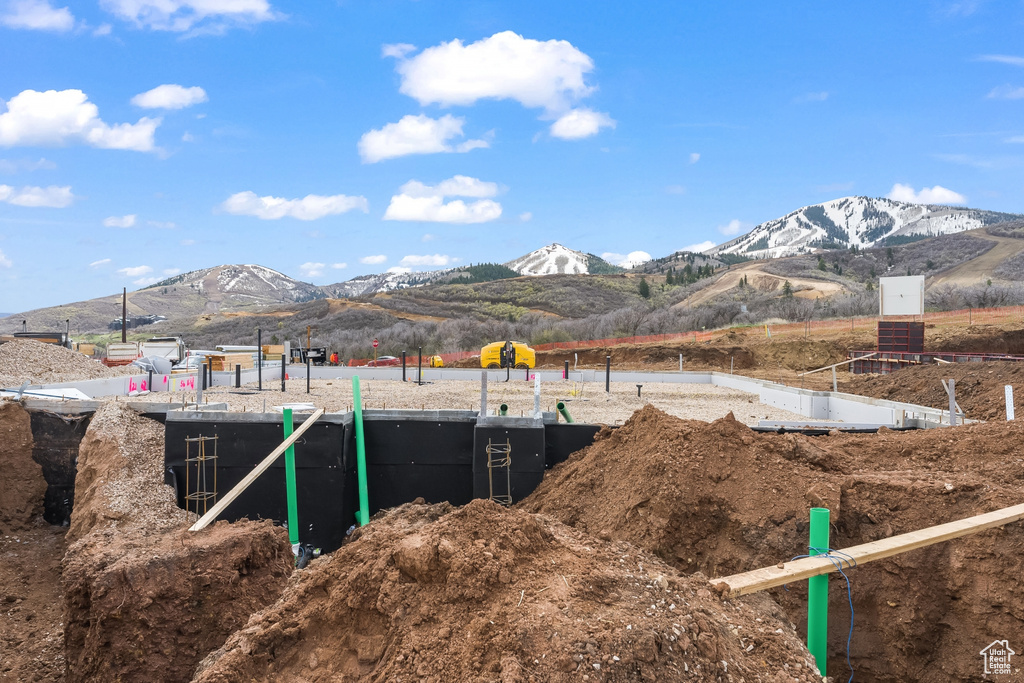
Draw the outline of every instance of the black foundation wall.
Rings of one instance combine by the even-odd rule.
[[[29,410],[30,422],[34,443],[32,459],[41,466],[47,485],[44,501],[44,519],[50,524],[68,526],[73,506],[79,447],[91,419],[92,413],[68,416],[46,411]]]
[[[364,411],[364,429],[370,514],[421,498],[430,503],[446,501],[460,506],[476,497],[489,497],[486,448],[488,441],[512,444],[512,464],[506,480],[505,470],[495,470],[495,494],[506,493],[510,481],[513,503],[527,497],[543,479],[544,471],[591,443],[599,425],[569,425],[511,418],[507,425],[493,418],[478,426],[475,413],[460,411]],[[340,546],[359,506],[355,431],[352,414],[323,416],[296,444],[296,468],[300,541],[331,551]],[[186,507],[185,437],[217,436],[217,494],[223,496],[283,441],[281,416],[250,414],[167,414],[165,450],[166,482],[176,488],[179,506]],[[283,456],[222,512],[221,519],[270,518],[281,524],[288,519]],[[188,488],[195,490],[195,470],[190,471]],[[296,425],[306,417],[295,415]]]

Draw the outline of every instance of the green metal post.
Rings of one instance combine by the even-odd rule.
[[[288,527],[289,540],[295,550],[299,543],[299,531],[297,509],[296,476],[295,465],[295,453],[294,444],[285,449],[285,466],[287,501]],[[285,440],[292,435],[294,426],[292,409],[283,409],[283,431]]]
[[[826,677],[828,605],[828,574],[808,578],[808,617],[807,621],[808,631],[807,647],[815,659],[821,677]],[[810,513],[810,556],[826,554],[829,547],[830,514],[828,508],[811,508]]]
[[[362,526],[368,524],[369,518],[367,472],[362,414],[361,395],[359,377],[354,375],[353,380],[354,419],[355,429],[359,502],[359,510],[356,514],[358,524]]]
[[[574,423],[574,420],[563,402],[557,402],[556,407],[557,411],[564,417],[567,423]]]
[[[508,406],[504,403],[500,405],[499,411],[499,415],[503,416],[507,415]]]

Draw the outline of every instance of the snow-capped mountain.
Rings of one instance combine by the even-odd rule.
[[[320,287],[330,298],[344,298],[355,297],[378,292],[383,292],[431,283],[440,280],[446,275],[452,273],[458,269],[444,269],[446,270],[415,272],[390,272],[362,275],[340,283]]]
[[[559,274],[586,274],[590,272],[589,265],[590,258],[587,254],[567,248],[557,243],[553,243],[504,264],[507,267],[523,275],[532,276]]]
[[[810,251],[823,246],[860,247],[874,246],[887,237],[901,235],[939,235],[956,233],[1004,221],[1018,219],[1020,215],[936,205],[918,205],[882,198],[857,197],[842,198],[821,204],[804,207],[785,216],[756,226],[751,232],[708,250],[706,254],[732,253],[754,258],[779,257]]]
[[[188,288],[216,302],[228,301],[233,305],[257,304],[304,301],[323,296],[316,286],[295,279],[275,270],[255,264],[224,265],[180,274],[149,286],[144,289]]]

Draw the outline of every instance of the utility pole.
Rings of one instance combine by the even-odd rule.
[[[126,290],[126,287],[123,288],[122,311],[122,343],[126,343],[127,317]]]

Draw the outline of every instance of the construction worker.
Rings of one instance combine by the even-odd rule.
[[[332,353],[330,357],[330,363],[333,367],[338,365],[339,357],[337,353],[338,352],[332,352]]]

